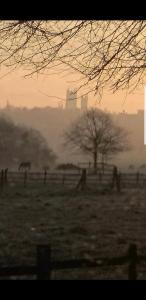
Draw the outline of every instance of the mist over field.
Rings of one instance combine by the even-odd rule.
[[[68,129],[69,126],[83,114],[82,110],[78,108],[70,110],[68,109],[47,107],[43,108],[35,107],[31,109],[27,108],[23,108],[15,107],[10,105],[0,110],[0,116],[4,116],[13,120],[15,124],[24,125],[39,130],[49,144],[58,156],[57,162],[59,163],[63,162],[64,163],[71,162],[76,163],[83,162],[91,160],[89,157],[79,153],[75,153],[75,151],[70,151],[64,147],[63,148],[64,131]],[[128,131],[128,135],[131,147],[131,149],[115,155],[109,162],[113,162],[123,169],[128,169],[132,164],[131,170],[136,170],[140,168],[144,171],[144,166],[141,166],[146,164],[146,156],[145,154],[146,148],[144,145],[144,115],[143,110],[139,110],[136,114],[129,114],[124,112],[112,114],[115,123],[126,129]]]

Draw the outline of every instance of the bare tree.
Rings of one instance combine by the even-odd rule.
[[[106,113],[100,110],[95,109],[91,109],[84,114],[74,123],[70,127],[65,134],[65,145],[69,146],[69,147],[75,149],[73,150],[79,151],[92,157],[94,165],[94,169],[96,173],[97,167],[97,163],[101,158],[101,156],[115,155],[115,154],[128,149],[128,145],[127,132],[119,126],[116,126],[109,114]]]
[[[65,70],[72,68],[72,69],[81,73],[80,86],[84,86],[89,85],[88,92],[93,91],[97,92],[102,91],[103,87],[108,86],[114,91],[123,88],[133,88],[142,83],[145,75],[146,61],[146,20],[114,21],[80,20],[76,21],[21,21],[0,21],[0,65],[2,64],[14,68],[18,65],[23,65],[27,70],[28,75],[44,71],[54,67],[59,67],[62,73],[62,65],[66,66]]]
[[[99,151],[101,155],[101,160],[103,164],[110,158],[112,158],[112,157],[120,152],[127,150],[130,150],[130,145],[128,141],[128,132],[119,126],[115,125],[111,118],[111,123],[109,127],[106,130],[103,137],[103,141],[100,146],[99,149]]]

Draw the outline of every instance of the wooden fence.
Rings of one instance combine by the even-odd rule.
[[[95,174],[85,169],[78,171],[66,172],[36,172],[10,172],[12,171],[7,172],[1,171],[0,178],[0,186],[2,190],[4,186],[10,186],[14,184],[20,184],[25,187],[30,186],[33,184],[41,184],[46,185],[63,187],[68,188],[74,188],[79,187],[79,181],[81,184],[82,189],[83,187],[82,183],[87,187],[93,189],[104,189],[112,187],[113,183],[113,173],[112,169],[104,171],[104,173],[99,171]],[[121,189],[128,188],[138,187],[142,188],[146,187],[146,174],[137,172],[138,173],[121,173],[119,171],[115,183],[116,188],[120,191]]]
[[[51,260],[51,250],[50,246],[46,245],[37,246],[36,265],[32,266],[27,266],[5,267],[0,267],[0,278],[7,279],[11,279],[11,277],[15,277],[16,280],[21,276],[27,276],[27,277],[35,275],[37,280],[51,280],[52,271],[58,270],[79,269],[99,268],[104,267],[114,266],[118,266],[127,264],[127,280],[138,280],[138,272],[137,265],[142,261],[146,261],[146,256],[142,256],[138,255],[137,250],[137,246],[134,244],[130,244],[127,254],[124,256],[107,258],[103,257],[95,258],[93,261],[85,259],[68,260],[60,261],[55,261]]]

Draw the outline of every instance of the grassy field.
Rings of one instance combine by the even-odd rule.
[[[115,192],[109,194],[85,191],[83,192],[77,192],[73,190],[61,191],[48,186],[39,185],[26,188],[20,186],[8,188],[0,194],[0,265],[4,265],[35,264],[36,244],[51,244],[53,252],[53,259],[62,259],[85,258],[92,259],[95,257],[124,255],[128,249],[129,243],[133,242],[137,243],[139,254],[146,254],[146,190],[124,190],[120,195]],[[88,270],[64,271],[53,272],[52,279],[127,279],[127,265],[121,267],[112,267]],[[146,265],[139,265],[139,279],[146,279]]]

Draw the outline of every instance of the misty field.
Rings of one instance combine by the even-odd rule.
[[[21,186],[17,186],[9,187],[1,193],[0,198],[0,265],[3,266],[35,264],[36,248],[36,244],[50,244],[52,248],[52,259],[57,259],[61,260],[66,259],[82,258],[93,259],[97,257],[110,257],[124,255],[127,251],[129,245],[132,241],[137,244],[139,254],[146,254],[146,190],[135,189],[127,190],[123,190],[120,194],[113,192],[108,194],[88,191],[78,192],[72,189],[67,191],[62,190],[58,192],[54,187],[54,193],[48,185],[44,186],[35,185],[30,188],[25,188]],[[102,268],[91,269],[56,271],[52,272],[52,279],[127,279],[127,265]],[[138,264],[138,279],[146,279],[146,264]]]

